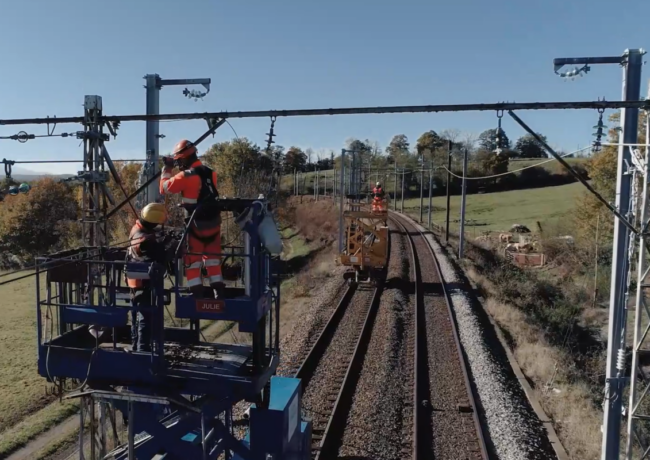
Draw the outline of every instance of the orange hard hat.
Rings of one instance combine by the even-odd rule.
[[[195,145],[189,140],[184,139],[177,143],[173,151],[173,159],[176,160],[188,158],[192,155],[198,153]]]

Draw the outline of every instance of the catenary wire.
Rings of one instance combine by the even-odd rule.
[[[505,176],[507,175],[516,173],[521,171],[539,166],[550,162],[557,161],[555,158],[550,158],[550,159],[539,162],[535,164],[524,167],[514,170],[492,175],[477,177],[473,177],[458,175],[449,170],[447,167],[443,166],[441,168],[447,171],[451,175],[457,178],[471,180],[479,180],[488,179]],[[569,157],[574,154],[581,152],[585,150],[591,149],[591,146],[588,146],[560,156],[563,157]]]

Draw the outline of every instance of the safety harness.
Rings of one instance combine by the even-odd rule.
[[[205,237],[196,235],[195,228],[207,228],[216,227],[221,224],[221,220],[220,211],[217,202],[219,195],[215,185],[212,180],[213,170],[205,165],[201,165],[188,169],[183,173],[187,176],[198,176],[201,181],[201,187],[196,204],[187,203],[183,206],[186,211],[186,219],[188,224],[191,216],[196,211],[192,224],[189,229],[196,238],[202,241],[212,241],[214,236]]]

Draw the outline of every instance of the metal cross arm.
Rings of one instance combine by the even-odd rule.
[[[106,122],[125,121],[168,121],[204,119],[290,117],[337,115],[415,113],[455,112],[478,111],[533,110],[590,109],[607,109],[634,108],[646,110],[650,109],[650,100],[640,101],[587,101],[565,102],[536,102],[520,103],[512,102],[468,104],[426,105],[402,106],[368,107],[280,110],[225,112],[184,113],[147,115],[126,115],[102,116],[100,120]],[[27,118],[23,119],[0,119],[0,125],[47,124],[52,122],[52,118]],[[64,117],[56,119],[58,123],[83,123],[84,117]]]
[[[583,65],[582,69],[578,69],[576,76],[579,71],[589,72],[589,64],[622,64],[624,57],[622,56],[612,56],[608,57],[588,57],[566,58],[557,58],[553,60],[555,74],[558,74],[559,69],[567,65]]]

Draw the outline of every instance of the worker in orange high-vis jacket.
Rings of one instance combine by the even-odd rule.
[[[221,220],[216,201],[218,197],[216,172],[201,163],[197,156],[196,146],[188,140],[181,140],[174,149],[172,158],[164,158],[165,163],[160,182],[160,194],[181,194],[186,216],[186,225],[190,224],[187,234],[187,252],[184,258],[188,286],[195,297],[203,297],[202,265],[204,266],[210,286],[214,291],[217,298],[223,297],[225,286],[223,282],[220,253],[221,253]],[[174,165],[180,169],[179,174],[173,175]]]
[[[130,241],[126,257],[126,262],[156,262],[163,263],[166,259],[166,251],[164,242],[158,240],[158,228],[166,222],[167,214],[165,206],[159,203],[151,203],[144,207],[139,218],[131,229],[129,237]],[[132,313],[132,326],[131,330],[133,351],[147,352],[151,351],[150,340],[151,340],[150,327],[151,312],[145,311],[136,313],[134,309]],[[125,278],[131,292],[132,306],[152,306],[150,280]]]
[[[382,211],[382,206],[385,194],[381,185],[380,182],[376,182],[376,185],[373,190],[373,194],[372,211]]]

